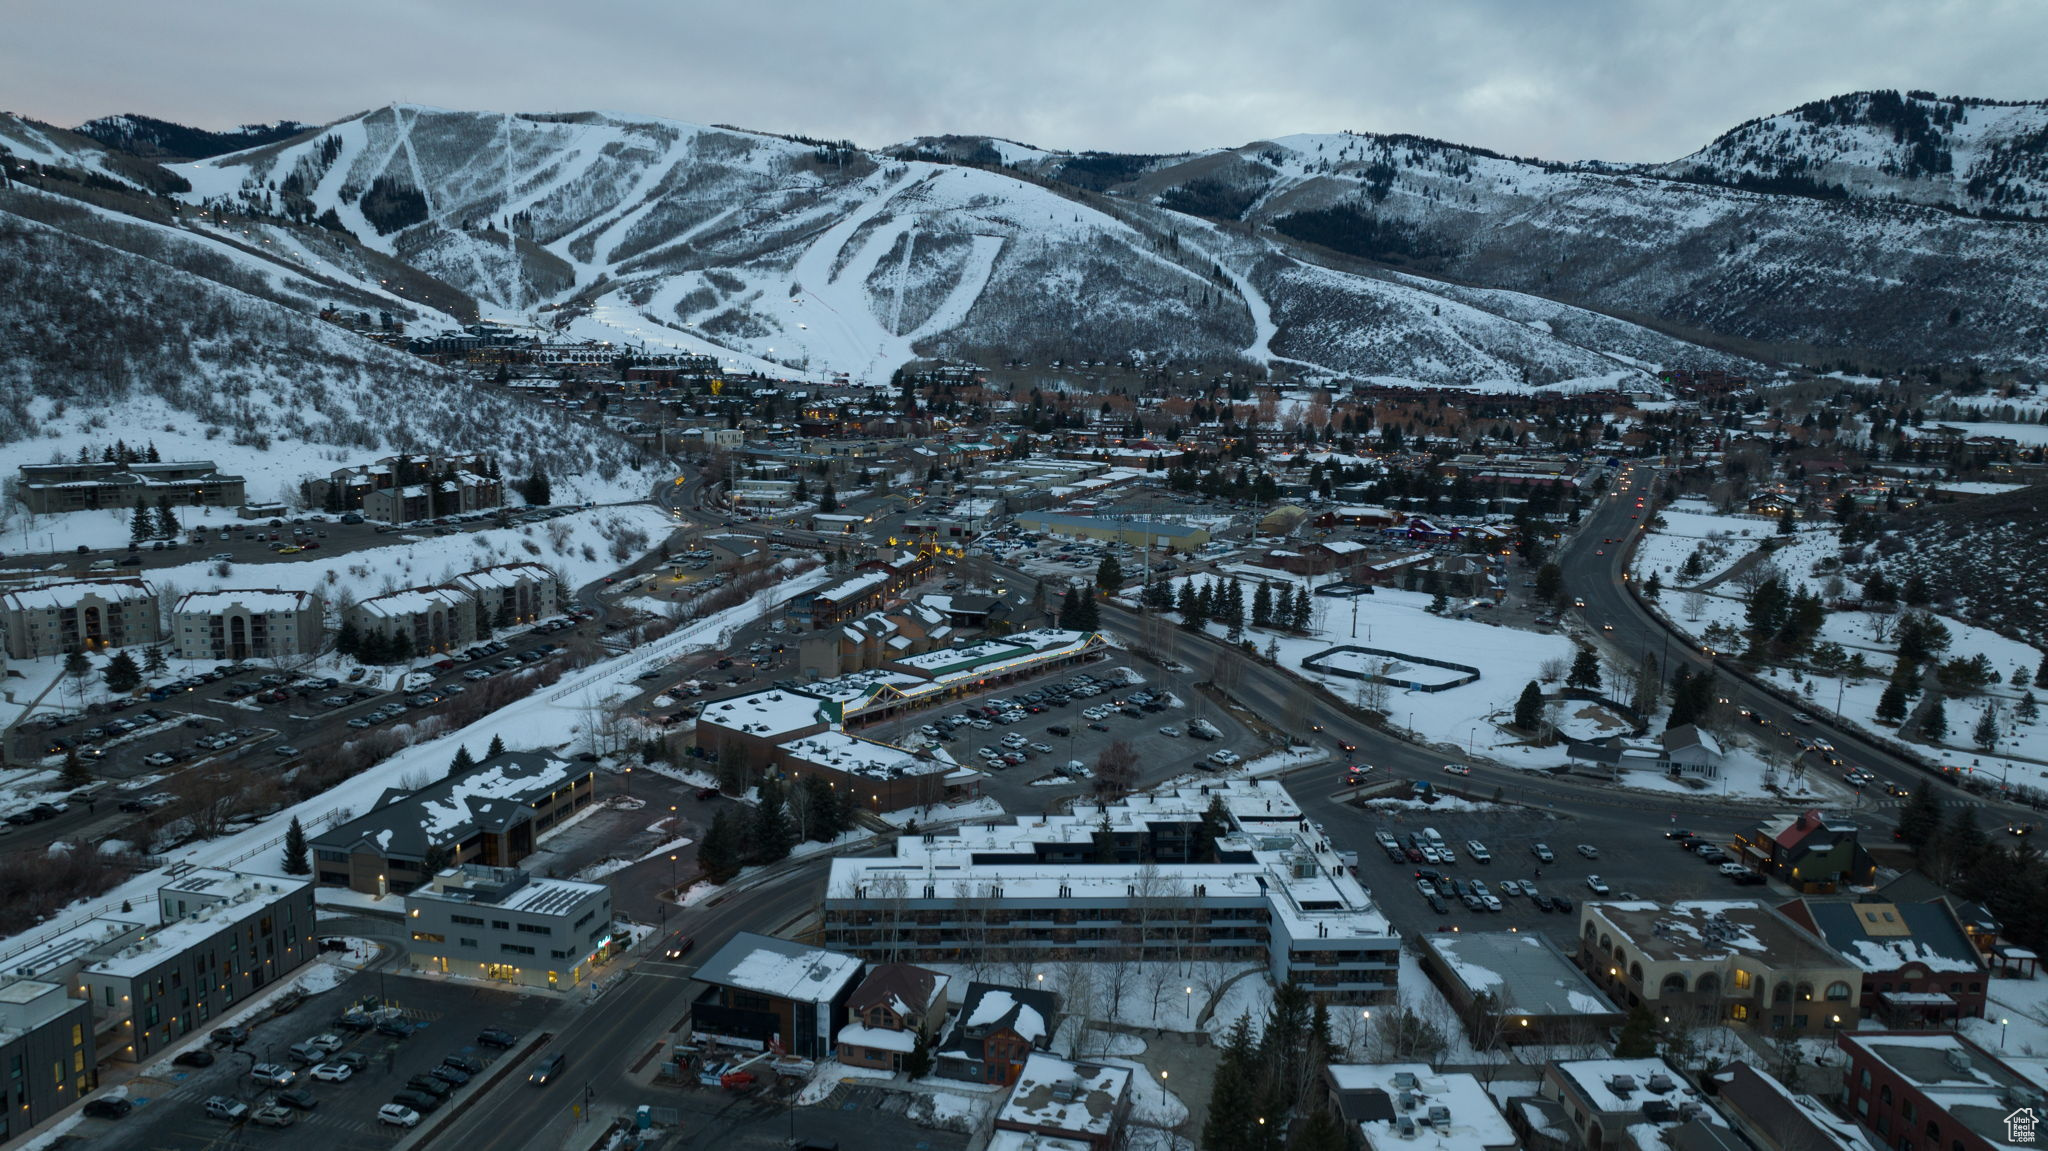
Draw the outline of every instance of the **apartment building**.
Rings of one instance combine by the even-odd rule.
[[[1395,990],[1400,938],[1324,837],[1276,782],[1245,780],[1215,784],[999,825],[964,828],[953,834],[898,841],[894,857],[834,860],[824,901],[825,943],[875,962],[946,962],[972,953],[987,958],[1264,961],[1275,981],[1292,980],[1334,1000],[1378,1000]]]
[[[221,474],[212,460],[182,461],[80,462],[20,465],[19,499],[33,513],[44,514],[105,508],[128,509],[139,499],[154,508],[161,496],[174,505],[234,506],[246,501],[245,477]]]
[[[29,659],[158,642],[161,636],[157,589],[141,579],[105,579],[66,582],[11,591],[0,596],[0,625],[4,625],[7,655],[14,659]]]
[[[171,635],[173,654],[180,658],[235,661],[276,659],[317,653],[324,633],[324,601],[317,593],[272,589],[254,589],[188,593],[178,599],[171,612]]]
[[[402,638],[414,655],[444,652],[473,644],[477,638],[478,604],[467,591],[449,585],[406,589],[360,601],[349,612],[359,635],[378,634],[395,643]]]

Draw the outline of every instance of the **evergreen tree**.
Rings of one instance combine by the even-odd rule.
[[[1907,716],[1907,702],[1905,688],[1895,680],[1887,685],[1883,691],[1875,711],[1876,718],[1882,721],[1893,723],[1903,722]]]
[[[336,653],[353,659],[359,659],[362,646],[362,636],[352,617],[344,613],[344,617],[336,634],[334,649]]]
[[[92,671],[92,664],[88,657],[80,650],[74,650],[66,654],[63,673],[74,681],[74,690],[82,693],[85,681]]]
[[[1533,732],[1540,726],[1544,707],[1544,701],[1541,689],[1537,682],[1533,680],[1527,683],[1515,705],[1513,719],[1514,726],[1524,731]]]
[[[459,746],[451,762],[447,775],[451,779],[464,775],[475,768],[477,762],[472,754],[468,750],[466,744]]]
[[[2030,725],[2036,722],[2039,712],[2038,703],[2030,690],[2024,694],[2015,709],[2015,717],[2019,722]]]
[[[833,483],[828,480],[823,487],[818,503],[818,510],[822,513],[828,514],[836,512],[840,506],[836,494],[836,489]]]
[[[181,526],[172,509],[167,495],[160,495],[156,503],[154,528],[157,535],[166,538],[172,538],[176,536]]]
[[[1655,1054],[1655,1021],[1645,1005],[1638,1003],[1629,1013],[1619,1034],[1614,1051],[1616,1059],[1634,1059],[1647,1058]]]
[[[821,776],[811,774],[802,780],[808,810],[811,817],[811,839],[820,842],[829,842],[848,829],[850,822],[844,803],[836,788]]]
[[[732,813],[722,807],[715,815],[698,849],[698,865],[713,884],[722,884],[738,874],[744,864],[744,847]]]
[[[528,477],[519,485],[518,492],[529,506],[544,506],[552,502],[552,489],[550,479],[540,467],[536,466]]]
[[[1253,596],[1251,625],[1256,628],[1267,628],[1271,625],[1273,609],[1273,598],[1270,585],[1261,580]]]
[[[143,667],[148,676],[158,676],[164,674],[168,669],[169,665],[161,645],[153,645],[146,649]]]
[[[1435,592],[1431,601],[1425,609],[1428,613],[1441,616],[1448,610],[1448,599],[1446,593],[1439,587]]]
[[[1077,589],[1070,584],[1063,595],[1056,619],[1059,627],[1066,630],[1077,630],[1079,626],[1079,615],[1081,599]]]
[[[66,749],[59,780],[62,786],[68,790],[74,790],[88,785],[93,782],[94,776],[91,768],[79,754],[76,747]]]
[[[1643,594],[1646,599],[1656,603],[1661,597],[1662,583],[1660,574],[1653,571],[1643,585]]]
[[[2048,688],[2048,654],[2044,656],[2034,675],[2034,686],[2042,688]]]
[[[1105,555],[1098,566],[1096,577],[1097,591],[1101,594],[1114,594],[1124,582],[1124,574],[1118,561],[1114,555]]]
[[[1908,577],[1901,594],[1906,604],[1910,606],[1923,606],[1931,602],[1931,594],[1927,581],[1922,574],[1916,572]]]
[[[762,863],[772,863],[787,857],[792,847],[792,837],[785,805],[783,788],[779,779],[765,775],[757,787],[757,803],[754,810],[749,835],[753,860]]]
[[[1578,648],[1576,655],[1566,681],[1568,687],[1597,691],[1601,685],[1601,674],[1597,655],[1591,648]]]
[[[132,692],[141,682],[141,672],[132,656],[125,650],[120,650],[108,661],[103,672],[104,680],[110,692],[118,695]]]
[[[506,753],[506,747],[501,735],[494,735],[485,755],[485,760],[492,760]]]
[[[299,818],[295,815],[288,824],[283,849],[283,870],[288,875],[305,875],[311,872],[308,839]]]
[[[1263,1077],[1263,1068],[1259,1065],[1248,1015],[1240,1015],[1226,1034],[1220,1059],[1213,1081],[1206,1118],[1201,1133],[1200,1146],[1206,1151],[1263,1151],[1256,1119],[1263,1102],[1256,1085]]]
[[[135,500],[131,521],[131,547],[151,537],[154,531],[154,518],[139,495]]]
[[[1098,604],[1092,596],[1082,594],[1077,597],[1074,630],[1092,632],[1100,630],[1100,616]]]
[[[1925,845],[1940,829],[1943,813],[1931,787],[1923,786],[1914,790],[1906,806],[1900,812],[1897,828],[1900,841],[1916,849]]]
[[[1290,625],[1293,630],[1300,632],[1308,630],[1311,620],[1313,604],[1309,591],[1305,588],[1297,589],[1291,606]]]
[[[1998,706],[1995,700],[1986,703],[1973,729],[1972,740],[1981,751],[1990,752],[1994,750],[1999,740],[1998,715]]]
[[[1940,743],[1948,733],[1948,725],[1943,697],[1936,693],[1928,705],[1920,725],[1920,734],[1927,742]]]

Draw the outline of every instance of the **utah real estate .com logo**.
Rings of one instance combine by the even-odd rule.
[[[2004,1120],[2008,1135],[2008,1141],[2015,1143],[2033,1143],[2036,1138],[2037,1117],[2033,1107],[2025,1107],[2016,1110],[2006,1116]]]

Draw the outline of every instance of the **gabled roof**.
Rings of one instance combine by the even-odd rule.
[[[1715,756],[1723,755],[1723,748],[1712,734],[1691,723],[1665,730],[1662,736],[1662,744],[1667,753],[1698,746]]]
[[[1008,1031],[1033,1044],[1041,1046],[1049,1041],[1057,1015],[1056,1000],[1051,993],[1038,990],[973,982],[969,986],[954,1025],[935,1053],[982,1060],[985,1040],[992,1035]]]
[[[1859,969],[1873,973],[1894,971],[1915,962],[1935,972],[1980,972],[1983,960],[1947,906],[1939,901],[1900,904],[1879,900],[1846,901],[1832,900],[1802,900],[1803,910],[1827,944]]]
[[[500,832],[532,817],[532,803],[589,773],[590,769],[546,753],[508,752],[486,760],[462,776],[443,779],[416,791],[388,790],[371,812],[312,837],[311,845],[347,851],[367,842],[385,858],[422,859],[431,847],[454,845],[481,831]]]
[[[943,991],[949,981],[947,976],[912,964],[890,963],[875,967],[853,993],[847,1004],[850,1011],[859,1014],[874,1006],[887,1006],[900,1017],[922,1013],[928,1009],[936,996]]]

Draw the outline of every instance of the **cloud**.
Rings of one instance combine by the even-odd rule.
[[[1738,122],[1831,94],[1866,88],[1915,88],[2001,98],[2043,97],[2034,47],[2048,41],[2048,7],[2025,0],[1841,0],[1682,2],[1671,0],[1445,0],[1424,4],[1360,0],[1276,0],[1259,6],[1219,0],[951,0],[782,0],[778,4],[677,3],[672,0],[361,0],[337,7],[298,0],[213,0],[196,6],[125,0],[72,4],[33,0],[13,13],[0,59],[0,106],[61,125],[127,110],[210,127],[281,118],[326,121],[395,100],[493,111],[609,110],[883,144],[935,133],[986,133],[1057,148],[1168,152],[1229,145],[1302,130],[1408,132],[1548,159],[1668,160],[1690,152]]]

